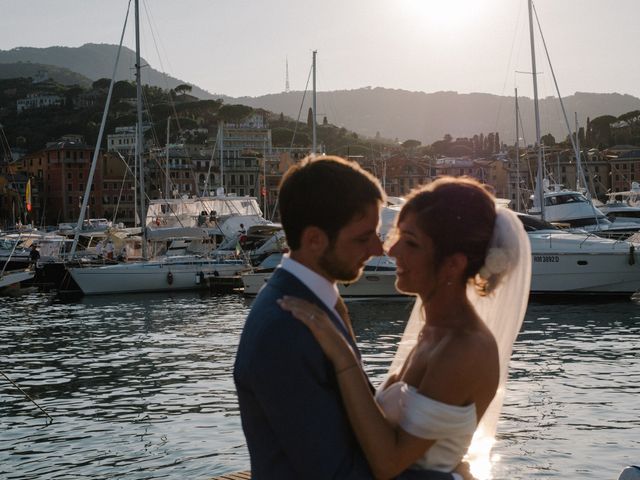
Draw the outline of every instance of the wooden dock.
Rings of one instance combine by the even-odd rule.
[[[221,476],[218,476],[211,479],[212,480],[251,480],[251,472],[249,471],[244,471],[240,472],[234,472],[225,474]]]

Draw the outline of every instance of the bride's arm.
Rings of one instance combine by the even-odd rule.
[[[351,347],[320,308],[302,300],[286,297],[279,304],[308,326],[329,358],[333,363],[344,404],[353,429],[361,447],[376,478],[392,478],[405,470],[424,454],[436,442],[410,435],[399,427],[393,427],[387,420],[383,412],[371,394],[367,380]]]

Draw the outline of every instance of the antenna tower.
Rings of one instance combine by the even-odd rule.
[[[285,89],[285,93],[289,93],[290,91],[289,75],[288,64],[288,58],[286,58],[286,72]]]

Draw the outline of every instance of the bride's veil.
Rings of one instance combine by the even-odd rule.
[[[513,344],[521,327],[527,307],[531,276],[531,254],[530,243],[522,224],[515,213],[505,208],[498,207],[496,221],[490,247],[499,248],[507,254],[510,264],[496,287],[489,295],[483,296],[479,295],[474,285],[470,284],[467,289],[467,294],[476,311],[492,332],[498,345],[500,360],[500,382],[496,395],[478,426],[468,453],[468,459],[472,466],[472,470],[490,471],[489,456],[503,402],[510,358]],[[412,348],[416,344],[418,335],[425,322],[424,311],[421,300],[417,298],[395,357],[389,371],[394,372],[401,367]]]

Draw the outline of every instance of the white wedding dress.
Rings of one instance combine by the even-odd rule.
[[[376,399],[384,412],[387,420],[395,426],[400,425],[403,430],[417,437],[436,440],[435,444],[413,465],[413,469],[426,469],[447,472],[453,471],[463,458],[470,444],[477,425],[476,409],[475,404],[467,406],[459,406],[449,405],[429,398],[419,393],[416,388],[403,382],[397,382],[392,384],[387,388],[376,393]]]
[[[521,327],[527,307],[531,275],[531,257],[530,242],[520,221],[512,211],[500,207],[496,209],[497,216],[490,247],[497,248],[506,253],[509,261],[507,271],[503,273],[499,284],[490,295],[480,297],[472,284],[467,288],[467,295],[475,309],[495,337],[498,347],[500,359],[500,382],[495,396],[478,424],[475,405],[462,407],[445,404],[421,395],[415,388],[403,382],[397,382],[387,386],[385,381],[376,395],[376,399],[391,422],[413,435],[437,441],[412,468],[451,472],[466,455],[474,475],[490,478],[490,465],[489,456],[494,440],[498,419],[503,402],[510,358],[513,344]],[[424,308],[419,297],[415,304],[395,357],[389,370],[390,374],[398,371],[417,342],[418,335],[425,323]]]

